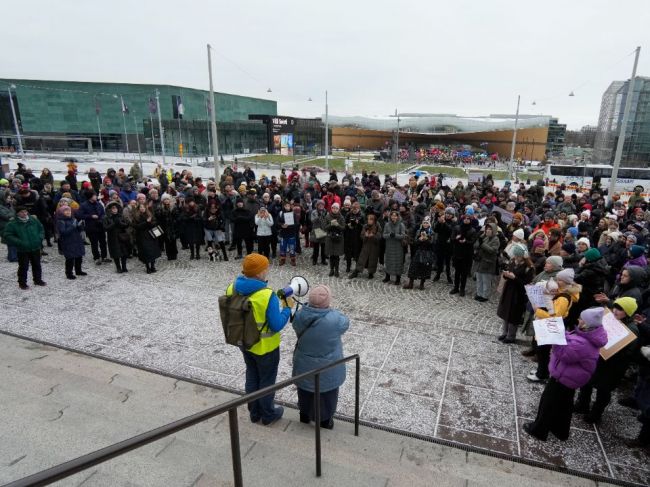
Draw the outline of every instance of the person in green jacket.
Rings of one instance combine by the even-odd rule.
[[[44,229],[42,225],[35,216],[30,216],[26,207],[16,207],[16,217],[10,220],[5,227],[3,236],[5,242],[9,245],[16,247],[18,258],[18,279],[19,287],[24,290],[29,289],[27,282],[27,274],[30,264],[32,268],[32,275],[34,284],[38,286],[45,286],[46,284],[42,279],[41,256],[41,251],[44,234]]]

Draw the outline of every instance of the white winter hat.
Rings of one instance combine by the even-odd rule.
[[[591,246],[591,244],[588,238],[584,237],[583,237],[579,239],[576,244],[584,243],[589,249]]]
[[[513,237],[517,237],[518,239],[522,240],[525,238],[525,234],[523,229],[518,229],[513,232]]]

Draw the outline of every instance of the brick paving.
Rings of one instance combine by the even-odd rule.
[[[523,344],[508,346],[495,340],[501,326],[496,315],[496,295],[487,303],[474,302],[472,283],[465,298],[449,295],[450,284],[427,282],[425,290],[404,290],[400,287],[381,283],[380,271],[373,280],[328,277],[328,266],[312,266],[307,249],[295,267],[273,265],[269,284],[276,289],[287,283],[292,275],[301,274],[312,283],[326,283],[333,289],[333,305],[350,316],[352,324],[343,341],[345,354],[360,353],[362,361],[361,416],[364,420],[420,434],[644,484],[650,484],[650,465],[647,454],[624,448],[622,438],[635,436],[639,427],[634,412],[612,403],[597,429],[575,416],[571,438],[567,443],[550,440],[546,444],[533,440],[522,431],[522,423],[534,417],[543,386],[529,383],[525,377],[533,365],[519,354]],[[71,282],[65,279],[62,258],[52,249],[44,260],[44,277],[49,286],[21,292],[15,280],[16,263],[0,262],[1,306],[0,330],[104,356],[132,364],[243,391],[245,367],[239,350],[224,343],[216,299],[239,272],[239,262],[188,261],[188,251],[181,251],[178,262],[159,261],[157,274],[147,275],[139,261],[129,260],[129,274],[116,274],[112,264],[84,265],[89,275]],[[279,379],[290,378],[295,335],[289,325],[284,331]],[[349,367],[348,379],[341,392],[339,412],[347,416],[353,413],[354,396],[353,365]],[[296,402],[295,390],[284,389],[277,398]]]

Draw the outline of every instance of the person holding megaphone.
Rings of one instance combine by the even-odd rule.
[[[301,307],[294,315],[293,326],[297,339],[293,360],[293,377],[321,367],[344,357],[341,336],[349,329],[350,320],[339,311],[330,307],[332,294],[330,288],[324,285],[318,285],[309,290],[308,305]],[[337,408],[339,387],[344,383],[346,376],[346,367],[344,363],[320,373],[320,426],[327,429],[333,429],[333,418]],[[300,421],[307,424],[314,420],[314,377],[309,377],[298,382],[298,401],[300,413]]]

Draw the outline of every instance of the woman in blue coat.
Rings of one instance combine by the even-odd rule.
[[[88,275],[82,269],[82,262],[85,251],[84,241],[81,234],[84,228],[84,224],[83,220],[77,220],[72,217],[72,209],[68,206],[62,206],[59,210],[59,214],[57,220],[57,227],[59,252],[65,257],[65,269],[66,277],[72,280],[79,276]]]
[[[298,338],[293,359],[293,376],[317,369],[344,357],[341,337],[349,327],[349,319],[340,312],[330,308],[331,294],[329,287],[322,285],[317,285],[309,292],[309,304],[296,312],[293,327]],[[320,427],[333,429],[333,417],[336,411],[339,387],[344,383],[346,375],[345,363],[323,372],[320,376]],[[311,377],[298,382],[298,399],[301,423],[309,423],[314,417],[314,378]]]

